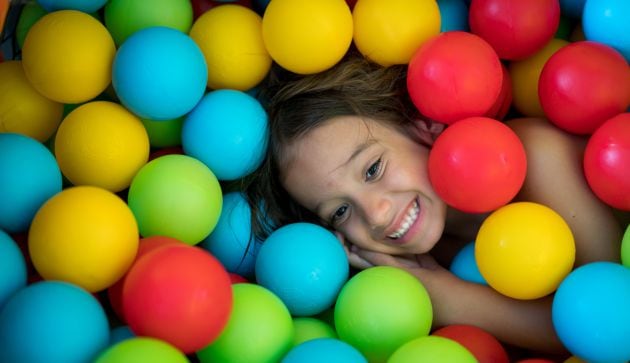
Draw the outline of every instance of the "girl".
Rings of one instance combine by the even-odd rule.
[[[542,352],[563,352],[563,347],[555,334],[551,319],[551,296],[535,300],[520,301],[504,296],[485,286],[460,280],[445,268],[459,248],[475,238],[478,228],[486,215],[463,213],[447,206],[434,191],[429,181],[427,163],[430,147],[445,126],[422,119],[408,97],[406,89],[406,66],[383,67],[371,63],[359,55],[348,55],[343,61],[328,71],[313,75],[273,74],[261,97],[269,112],[271,138],[265,162],[245,187],[253,209],[263,206],[254,222],[264,215],[276,226],[301,221],[317,223],[330,228],[347,247],[350,263],[359,269],[374,265],[389,265],[403,268],[416,276],[428,290],[433,302],[435,327],[453,324],[472,324],[484,329],[506,343]],[[586,184],[581,167],[585,138],[567,134],[542,119],[518,119],[506,122],[519,136],[525,147],[528,159],[527,178],[517,199],[536,202],[549,206],[563,216],[573,231],[576,243],[576,266],[595,260],[619,261],[621,228],[611,209],[597,199]],[[270,231],[259,223],[258,232],[263,235]]]

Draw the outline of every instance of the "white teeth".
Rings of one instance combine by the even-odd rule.
[[[401,237],[407,233],[410,227],[416,220],[418,216],[419,212],[419,206],[416,200],[408,211],[399,229],[390,235],[388,235],[389,238],[396,239]]]

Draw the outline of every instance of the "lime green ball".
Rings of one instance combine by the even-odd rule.
[[[371,362],[385,362],[394,351],[403,344],[416,338],[428,335],[433,319],[433,312],[430,298],[425,288],[418,279],[403,269],[387,266],[376,266],[362,271],[351,278],[342,288],[338,296],[334,313],[335,327],[340,339],[347,342],[356,348]]]
[[[223,200],[221,187],[216,177],[208,167],[200,161],[189,156],[172,154],[156,158],[143,166],[134,177],[129,188],[128,203],[137,220],[140,232],[143,237],[148,237],[157,235],[175,238],[190,245],[195,245],[207,237],[215,227],[221,213]]]
[[[140,362],[163,363],[187,363],[189,362],[185,355],[173,346],[161,340],[145,337],[136,337],[124,340],[116,344],[111,346],[97,357],[95,363],[131,363]]]
[[[16,38],[18,45],[20,49],[22,48],[28,32],[32,26],[34,24],[42,17],[48,13],[39,3],[35,2],[26,3],[22,9],[16,28]]]
[[[237,363],[257,363],[278,362],[292,347],[294,332],[293,323],[288,309],[276,295],[262,286],[248,283],[233,284],[233,306],[228,323],[218,338],[208,346],[197,352],[197,356],[202,363],[226,362]]]
[[[439,336],[423,336],[415,339],[406,343],[397,349],[391,356],[387,362],[390,363],[404,363],[427,362],[446,362],[469,363],[476,363],[478,362],[474,355],[462,345],[453,340]]]
[[[293,346],[297,345],[306,341],[321,338],[332,338],[336,339],[337,335],[333,328],[330,325],[323,321],[312,317],[296,317],[293,319],[294,329],[294,337]]]
[[[150,1],[142,0],[110,0],[105,7],[104,13],[105,17],[105,24],[112,36],[117,46],[121,45],[129,36],[139,30],[154,26],[163,26],[179,30],[187,34],[192,26],[193,18],[193,12],[190,0],[154,0]]]
[[[630,225],[628,225],[624,234],[623,237],[621,245],[621,260],[623,265],[627,267],[630,267]]]
[[[151,120],[142,118],[141,120],[144,125],[149,137],[151,147],[161,148],[181,145],[181,132],[185,116],[183,116],[178,118],[170,120],[160,121]]]

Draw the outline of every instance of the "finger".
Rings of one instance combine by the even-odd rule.
[[[418,267],[416,262],[408,260],[403,258],[391,256],[391,255],[379,252],[366,250],[355,247],[351,249],[351,253],[356,253],[360,257],[374,265],[385,265],[402,268]]]
[[[373,264],[361,257],[355,253],[351,252],[349,252],[348,257],[351,266],[352,266],[358,269],[364,269],[375,266]]]

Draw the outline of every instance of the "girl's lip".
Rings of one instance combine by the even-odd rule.
[[[417,218],[402,237],[396,239],[387,237],[387,241],[392,244],[399,245],[404,245],[410,242],[417,233],[419,229],[423,219],[425,211],[418,198],[417,197],[414,201],[419,206],[419,212]],[[410,205],[411,208],[411,205],[413,202]]]

